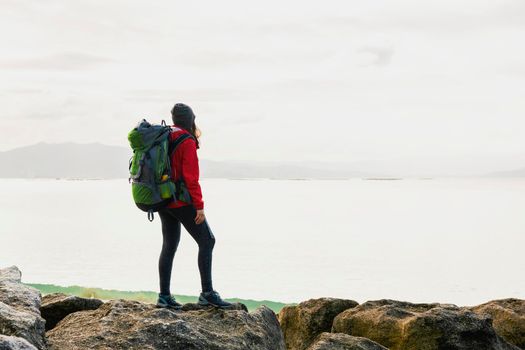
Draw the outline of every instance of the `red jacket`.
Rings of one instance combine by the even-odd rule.
[[[175,178],[175,174],[179,179],[181,174],[192,199],[192,203],[188,203],[180,200],[171,202],[168,206],[170,208],[176,208],[191,204],[197,209],[203,209],[204,204],[202,198],[201,188],[199,182],[199,165],[198,161],[196,143],[194,139],[189,138],[181,142],[173,153],[171,158],[172,178]],[[190,132],[172,125],[172,131],[170,134],[170,141],[175,140],[180,135],[184,133],[190,134],[188,133]]]

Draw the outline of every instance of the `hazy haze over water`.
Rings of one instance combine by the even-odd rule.
[[[451,179],[382,181],[348,180],[317,180],[307,181],[206,179],[202,181],[208,221],[217,239],[214,255],[214,284],[223,296],[273,300],[289,302],[324,296],[351,298],[362,302],[380,297],[420,302],[450,302],[460,304],[475,304],[492,299],[508,297],[525,298],[523,247],[525,243],[525,225],[522,219],[525,205],[525,179],[481,179]],[[157,260],[161,245],[160,221],[148,222],[145,215],[133,206],[127,180],[76,181],[56,180],[4,180],[0,181],[0,266],[15,264],[22,269],[24,282],[45,283],[130,290],[156,290],[158,283]],[[197,245],[184,230],[174,263],[172,293],[196,295],[200,288],[197,265]]]

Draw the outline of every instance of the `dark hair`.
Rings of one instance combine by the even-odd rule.
[[[196,144],[196,148],[199,149],[200,147],[199,137],[201,136],[201,130],[196,126],[195,122],[193,122],[190,128],[188,128],[182,125],[178,125],[178,124],[174,122],[175,125],[186,130],[192,135],[195,140]]]

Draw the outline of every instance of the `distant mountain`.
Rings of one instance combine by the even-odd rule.
[[[472,176],[495,177],[525,177],[525,168],[512,171],[495,172],[495,170],[508,168],[514,164],[525,164],[525,155],[458,156],[454,158],[423,157],[349,162],[272,162],[250,161],[215,161],[200,159],[201,178],[235,178],[318,179],[376,178]],[[0,152],[0,178],[128,178],[128,161],[132,154],[131,150],[126,147],[105,145],[98,143],[83,144],[73,143],[50,144],[45,142],[33,145]]]
[[[518,169],[507,171],[492,172],[485,175],[487,177],[525,177],[525,168],[522,168]]]
[[[123,178],[128,176],[128,161],[131,155],[129,150],[123,147],[103,145],[98,143],[83,144],[71,143],[52,144],[44,143],[39,143],[34,145],[18,148],[0,153],[0,162],[1,166],[0,177],[7,178]]]
[[[0,178],[128,178],[128,160],[132,154],[128,148],[117,146],[112,146],[95,143],[86,144],[70,143],[53,144],[45,143],[40,143],[33,145],[0,152],[0,163],[2,168],[0,172]],[[337,178],[360,177],[375,175],[359,171],[307,166],[300,164],[273,163],[219,162],[200,159],[201,176],[215,178]]]

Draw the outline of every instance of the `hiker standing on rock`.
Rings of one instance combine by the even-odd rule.
[[[198,261],[202,289],[198,301],[199,305],[212,305],[218,307],[226,307],[232,305],[220,298],[219,293],[212,288],[212,253],[215,242],[215,238],[207,222],[204,212],[204,206],[199,179],[199,166],[197,154],[200,132],[195,123],[195,115],[190,107],[182,103],[176,103],[171,111],[173,123],[172,130],[169,137],[170,143],[183,139],[175,148],[171,155],[170,159],[173,178],[182,183],[182,189],[184,200],[173,201],[165,208],[158,211],[162,224],[163,244],[158,263],[160,283],[160,291],[157,302],[157,306],[179,309],[181,305],[170,292],[170,285],[172,266],[175,253],[180,240],[181,223],[199,246]],[[185,138],[178,138],[184,134],[190,134]]]

